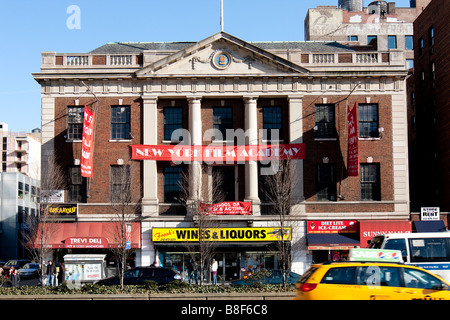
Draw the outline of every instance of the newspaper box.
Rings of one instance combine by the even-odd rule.
[[[105,260],[106,254],[69,254],[64,256],[65,269],[65,273],[64,278],[66,282],[76,282],[87,283],[96,281],[101,279],[105,277],[105,270],[106,264]]]

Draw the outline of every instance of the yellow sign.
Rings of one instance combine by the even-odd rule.
[[[202,230],[201,235],[198,228],[152,228],[152,242],[199,242],[199,235],[203,241],[218,241],[222,242],[231,241],[282,241],[282,235],[281,228],[206,228]],[[289,227],[284,229],[283,235],[285,240],[289,242],[292,238],[292,229]]]

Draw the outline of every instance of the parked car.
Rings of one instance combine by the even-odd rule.
[[[18,270],[19,276],[22,278],[30,278],[35,279],[33,278],[38,278],[40,274],[40,264],[38,263],[28,263]]]
[[[179,273],[170,268],[148,267],[137,267],[128,270],[124,272],[124,285],[138,284],[142,284],[148,281],[153,281],[159,284],[166,284],[171,282],[175,280],[181,280],[182,278]],[[104,285],[120,285],[120,276],[116,276],[110,278],[99,280],[94,283]]]
[[[253,285],[258,283],[265,284],[283,284],[282,274],[282,270],[274,269],[275,270],[262,271],[254,274],[245,279],[235,280],[229,282],[229,285],[237,286],[244,285]],[[295,284],[300,279],[301,275],[290,271],[287,275],[287,284]]]
[[[19,269],[21,268],[28,263],[32,262],[31,261],[27,259],[12,259],[14,260],[10,260],[2,267],[4,271],[4,273],[8,272],[11,267],[14,267],[14,269]]]

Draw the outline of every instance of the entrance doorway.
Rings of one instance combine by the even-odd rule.
[[[234,252],[226,252],[224,253],[216,253],[214,257],[218,262],[218,280],[219,282],[232,280],[239,279],[240,271],[239,273],[240,259],[240,253]]]

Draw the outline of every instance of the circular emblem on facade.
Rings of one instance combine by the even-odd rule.
[[[224,69],[228,68],[231,63],[231,56],[227,53],[223,52],[219,52],[215,54],[213,58],[213,63],[216,68],[220,69]]]

